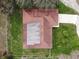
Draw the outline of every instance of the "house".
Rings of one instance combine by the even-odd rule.
[[[48,48],[48,49],[52,48],[52,27],[54,27],[58,25],[58,10],[56,9],[31,9],[33,10],[28,9],[24,9],[23,12],[23,47],[26,48]]]

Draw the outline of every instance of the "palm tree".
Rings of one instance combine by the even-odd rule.
[[[16,2],[22,9],[23,7],[30,8],[35,8],[33,7],[42,8],[55,8],[57,4],[58,0],[16,0]]]

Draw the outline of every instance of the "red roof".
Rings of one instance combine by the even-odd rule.
[[[37,10],[39,9],[35,9],[29,10],[25,9],[24,11],[23,9],[23,41],[24,39],[23,46],[25,48],[52,48],[52,27],[58,25],[58,11],[55,9],[41,9]],[[36,21],[40,23],[40,43],[39,44],[31,45],[27,45],[27,34],[28,36],[27,31],[27,24],[34,22],[36,22]]]

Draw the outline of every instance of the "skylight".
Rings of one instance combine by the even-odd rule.
[[[27,26],[27,45],[28,45],[40,44],[40,23],[38,22],[31,22],[33,23],[28,23]]]

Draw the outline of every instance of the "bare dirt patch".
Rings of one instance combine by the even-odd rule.
[[[0,57],[6,49],[6,45],[7,37],[7,15],[0,14]]]
[[[79,4],[79,0],[76,0],[78,4]]]

